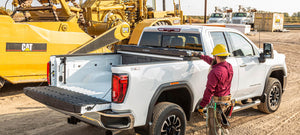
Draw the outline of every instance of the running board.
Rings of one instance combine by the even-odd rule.
[[[245,109],[255,106],[259,105],[261,102],[260,100],[255,100],[257,101],[251,102],[249,103],[244,105],[240,105],[234,106],[233,111],[234,112],[235,112]]]

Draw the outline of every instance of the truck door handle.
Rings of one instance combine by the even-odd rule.
[[[240,67],[246,67],[248,65],[246,64],[241,64]]]

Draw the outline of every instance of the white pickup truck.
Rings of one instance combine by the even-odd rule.
[[[138,132],[153,134],[185,134],[186,121],[191,119],[191,115],[197,108],[202,98],[205,88],[210,65],[196,57],[191,57],[191,52],[199,52],[203,54],[210,55],[213,49],[216,44],[222,44],[226,45],[228,50],[231,54],[226,60],[232,65],[234,73],[231,88],[231,94],[233,99],[241,104],[236,104],[234,111],[258,105],[258,109],[266,113],[272,113],[278,109],[286,84],[287,70],[285,62],[285,56],[276,52],[273,48],[272,44],[265,43],[262,51],[243,34],[236,30],[218,27],[196,26],[160,26],[145,28],[143,33],[137,46],[117,46],[115,53],[103,54],[65,55],[51,56],[48,66],[48,81],[51,86],[32,87],[28,87],[24,89],[25,94],[34,99],[58,111],[71,116],[68,120],[69,123],[74,124],[81,121],[104,128],[111,131],[130,129],[134,128]]]

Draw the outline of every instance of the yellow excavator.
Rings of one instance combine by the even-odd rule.
[[[16,9],[10,14],[0,9],[0,65],[0,89],[4,84],[7,81],[13,84],[35,82],[46,82],[46,77],[47,62],[51,55],[67,54],[96,53],[111,52],[114,44],[137,44],[141,33],[144,27],[160,25],[175,25],[182,24],[184,21],[182,12],[180,8],[180,0],[177,5],[173,0],[174,7],[174,11],[155,11],[156,6],[148,7],[146,6],[147,0],[87,0],[83,3],[78,4],[75,0],[38,0],[40,6],[32,5],[32,0],[13,0],[13,4]],[[156,5],[156,1],[154,0],[151,2]]]

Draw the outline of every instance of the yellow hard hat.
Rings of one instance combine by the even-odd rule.
[[[228,56],[231,54],[227,52],[225,45],[221,44],[217,44],[214,48],[212,53],[211,54],[215,56]]]

